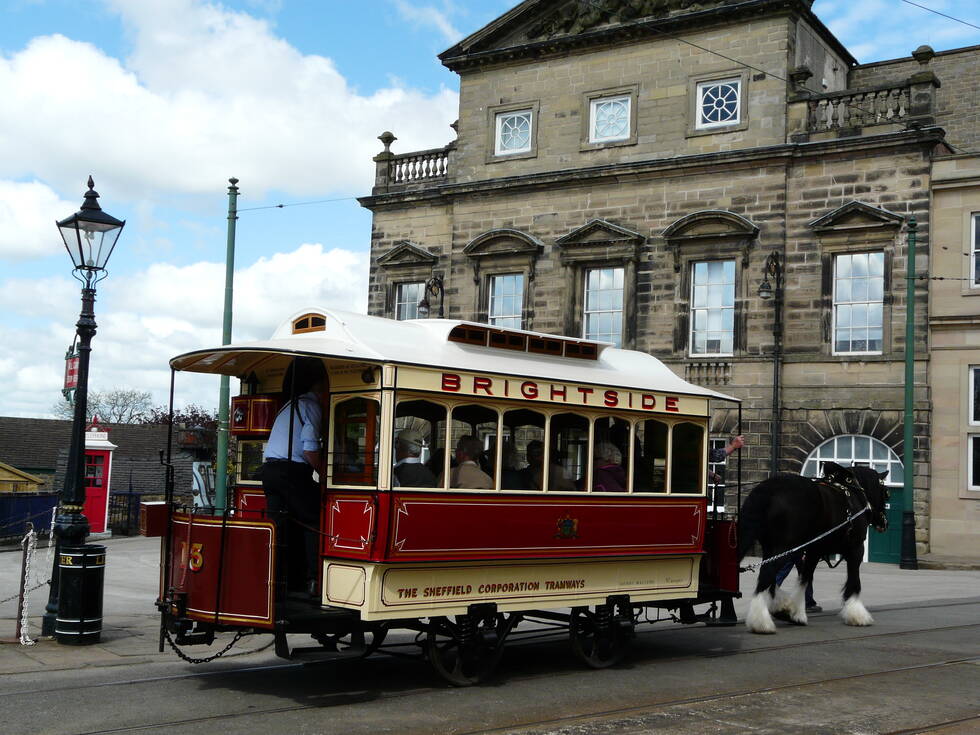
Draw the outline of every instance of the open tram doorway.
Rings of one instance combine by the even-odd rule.
[[[896,564],[900,562],[901,544],[902,510],[904,506],[904,467],[896,453],[880,440],[864,435],[840,435],[826,440],[812,451],[805,462],[801,474],[807,477],[817,477],[822,475],[822,462],[831,461],[843,466],[854,465],[870,467],[879,472],[888,471],[884,484],[889,488],[890,498],[886,506],[888,530],[881,534],[870,527],[865,552],[865,561]]]

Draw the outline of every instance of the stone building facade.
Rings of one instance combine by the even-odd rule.
[[[461,78],[457,138],[444,148],[395,155],[390,132],[380,136],[375,188],[359,201],[373,212],[369,312],[409,319],[428,279],[441,279],[446,316],[544,332],[585,336],[652,353],[693,382],[712,386],[742,399],[743,481],[756,482],[775,470],[814,472],[819,459],[869,461],[888,470],[899,487],[902,479],[907,219],[914,215],[920,228],[916,273],[929,271],[930,192],[933,158],[953,151],[939,118],[971,145],[971,110],[958,110],[931,64],[960,76],[977,49],[935,55],[925,47],[913,58],[861,67],[802,0],[754,0],[747,2],[527,0],[439,56]],[[927,280],[916,290],[916,508],[919,551],[929,544],[930,401],[928,379]],[[719,406],[711,428],[719,443],[737,428],[738,412]],[[872,546],[872,558],[897,561],[897,538]]]

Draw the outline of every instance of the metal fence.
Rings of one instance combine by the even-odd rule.
[[[113,534],[125,535],[127,536],[139,534],[139,525],[140,503],[147,494],[134,492],[123,492],[121,493],[111,493],[109,501],[109,528]]]
[[[58,493],[7,493],[0,495],[0,542],[19,541],[27,531],[28,523],[32,523],[40,535],[46,535],[50,527],[52,508],[56,506],[58,501]]]

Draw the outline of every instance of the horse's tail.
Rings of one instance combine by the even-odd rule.
[[[773,492],[777,485],[770,480],[764,481],[755,487],[749,494],[739,510],[738,527],[738,559],[742,560],[758,539],[760,531],[763,528]]]

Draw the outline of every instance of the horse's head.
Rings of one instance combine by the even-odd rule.
[[[825,462],[824,467],[824,473],[827,478],[838,483],[860,488],[864,493],[870,506],[872,515],[871,523],[878,532],[886,532],[888,525],[886,506],[890,495],[889,490],[883,482],[888,473],[884,471],[880,473],[869,467],[859,466],[844,467],[832,462]]]

